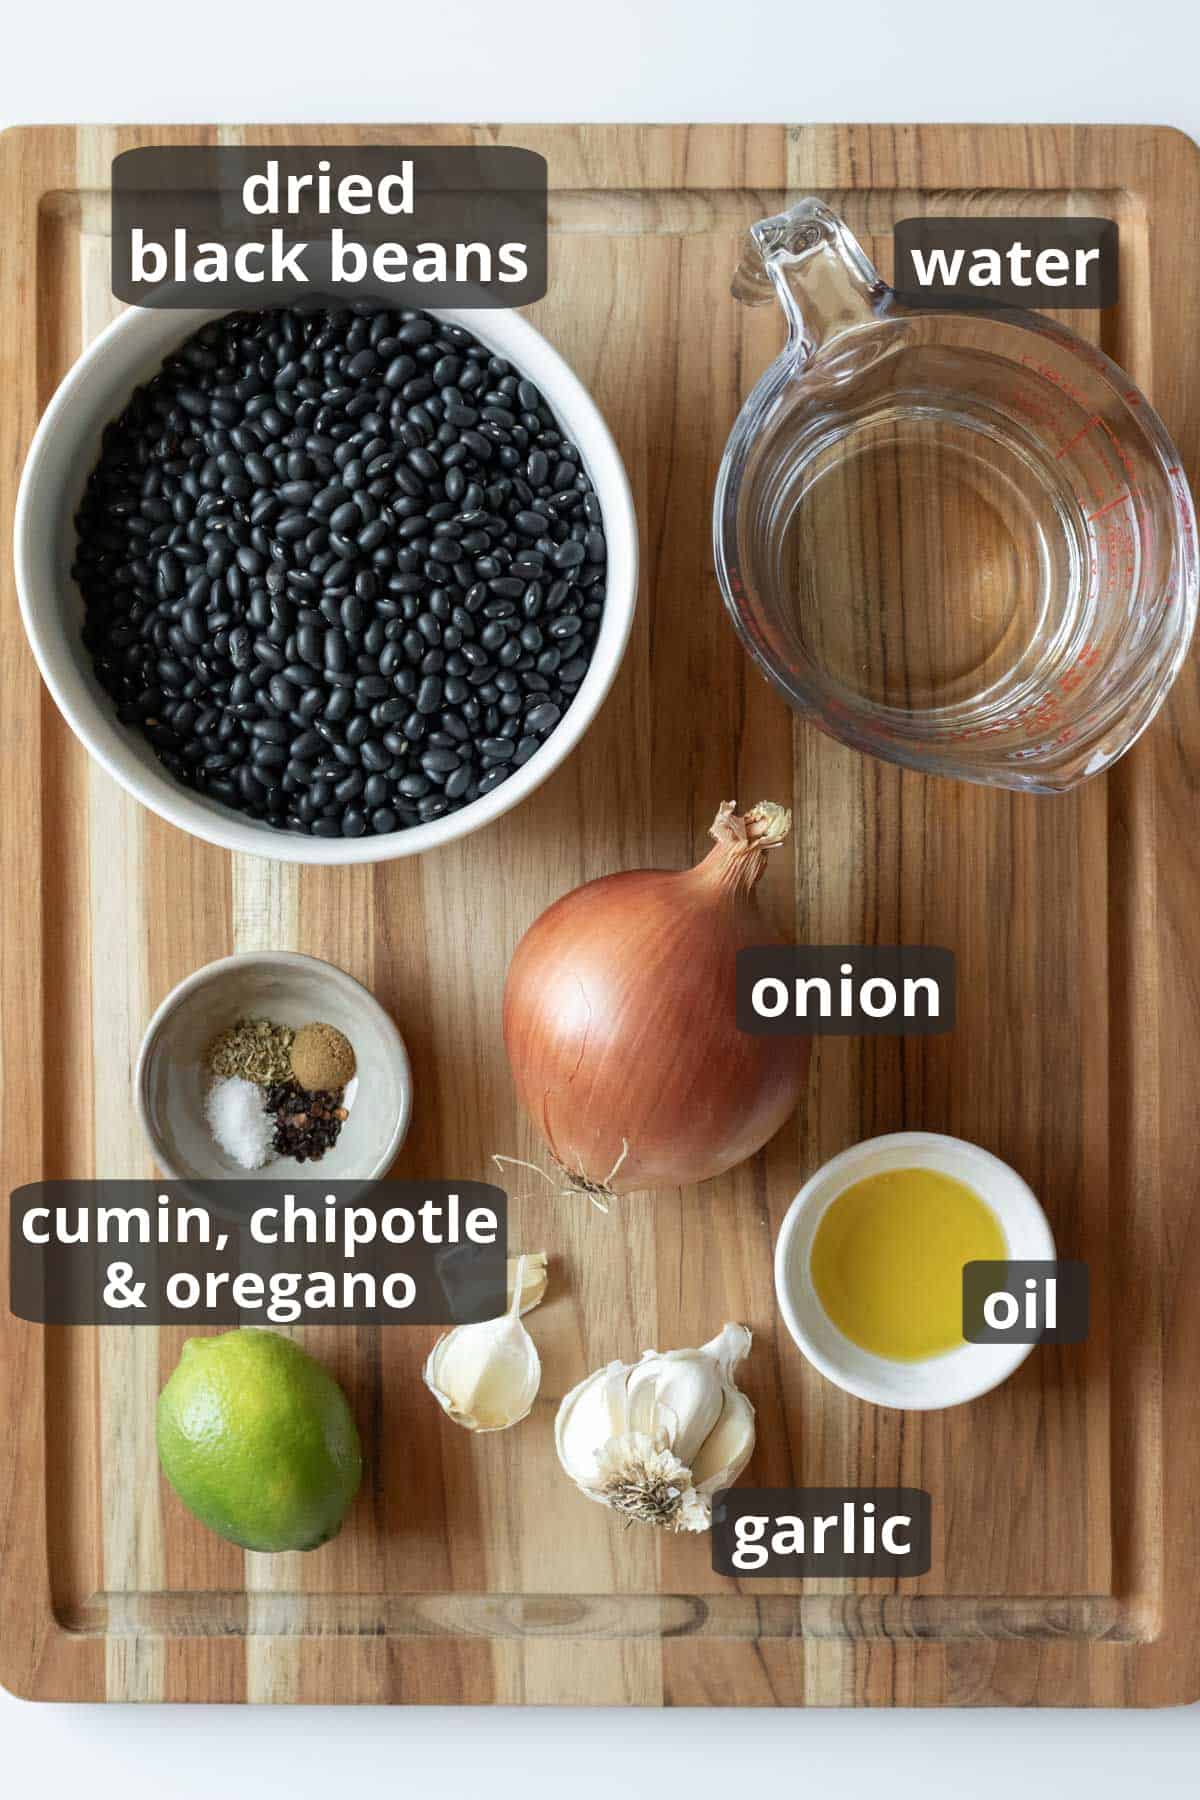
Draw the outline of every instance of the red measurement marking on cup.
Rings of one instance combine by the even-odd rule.
[[[766,635],[753,617],[743,612],[739,614],[739,623],[754,646],[766,659],[770,660],[770,645]],[[745,604],[745,593],[743,584],[738,574],[730,569],[727,573],[728,586],[736,602]]]
[[[1021,365],[1029,369],[1068,395],[1078,403],[1084,404],[1083,392],[1069,380],[1065,373],[1046,362],[1028,354],[1022,354],[1020,359]]]
[[[1010,733],[1015,725],[1024,726],[1034,725],[1057,732],[1053,741],[1060,744],[1072,742],[1077,726],[1069,719],[1062,724],[1063,700],[1069,700],[1082,685],[1099,657],[1099,648],[1092,642],[1087,642],[1080,650],[1067,668],[1047,692],[1017,708],[1012,719],[981,727],[968,727],[946,733],[946,741],[971,743]]]
[[[1117,496],[1095,512],[1088,516],[1088,522],[1093,523],[1118,506],[1127,501],[1131,501],[1132,495],[1127,491]]]
[[[1060,460],[1069,450],[1095,426],[1102,423],[1099,415],[1093,415],[1059,450],[1056,454],[1056,460]]]
[[[1123,444],[1107,421],[1102,419],[1101,424],[1111,441],[1118,460],[1124,469],[1131,486],[1135,485],[1135,463],[1133,457]]]
[[[1104,518],[1106,513],[1110,513],[1115,506],[1124,506],[1125,501],[1134,499],[1127,487],[1125,492],[1120,494],[1113,500],[1108,500],[1107,506],[1099,506],[1094,513],[1088,513],[1087,518],[1088,526],[1095,526],[1097,518]]]
[[[998,397],[1012,412],[1029,422],[1038,433],[1049,440],[1051,449],[1055,441],[1069,426],[1069,417],[1064,415],[1065,409],[1052,407],[1049,399],[1039,394],[1036,399],[1023,390],[1011,386],[1001,388]],[[1054,401],[1061,399],[1058,390],[1050,390]]]

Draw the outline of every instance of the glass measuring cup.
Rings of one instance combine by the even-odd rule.
[[[1064,791],[1113,762],[1148,725],[1180,667],[1194,627],[1199,592],[1195,516],[1181,462],[1160,420],[1126,375],[1102,353],[1054,322],[1026,311],[911,310],[898,302],[844,224],[818,199],[754,225],[733,294],[752,306],[777,296],[788,320],[788,343],[745,401],[724,452],[714,500],[714,556],[725,600],[746,646],[791,704],[848,745],[914,768],[1033,791]]]

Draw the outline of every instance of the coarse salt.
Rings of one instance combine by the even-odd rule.
[[[272,1157],[276,1119],[264,1109],[263,1090],[257,1083],[238,1077],[224,1077],[214,1082],[206,1098],[205,1113],[208,1124],[220,1148],[244,1168],[256,1169],[267,1163]]]

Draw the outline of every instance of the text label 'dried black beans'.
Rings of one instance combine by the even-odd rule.
[[[491,791],[531,758],[568,708],[590,664],[605,600],[606,548],[599,505],[579,456],[534,385],[465,329],[418,312],[367,307],[232,313],[195,333],[108,427],[78,515],[74,573],[85,603],[84,641],[121,722],[142,732],[170,774],[195,791],[268,825],[327,838],[387,833],[442,817]]]

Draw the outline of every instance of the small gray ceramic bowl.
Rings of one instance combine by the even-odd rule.
[[[411,1111],[412,1081],[406,1046],[390,1016],[358,981],[331,964],[296,952],[238,954],[206,965],[179,984],[160,1005],[149,1024],[139,1054],[134,1086],[139,1114],[157,1166],[169,1178],[181,1180],[313,1178],[343,1182],[372,1181],[386,1176],[406,1136]],[[208,1128],[204,1108],[210,1082],[204,1054],[215,1036],[242,1017],[262,1017],[295,1028],[317,1020],[332,1025],[348,1037],[357,1057],[356,1088],[348,1089],[349,1115],[335,1144],[317,1163],[301,1165],[286,1157],[256,1170],[246,1170],[222,1152]]]

